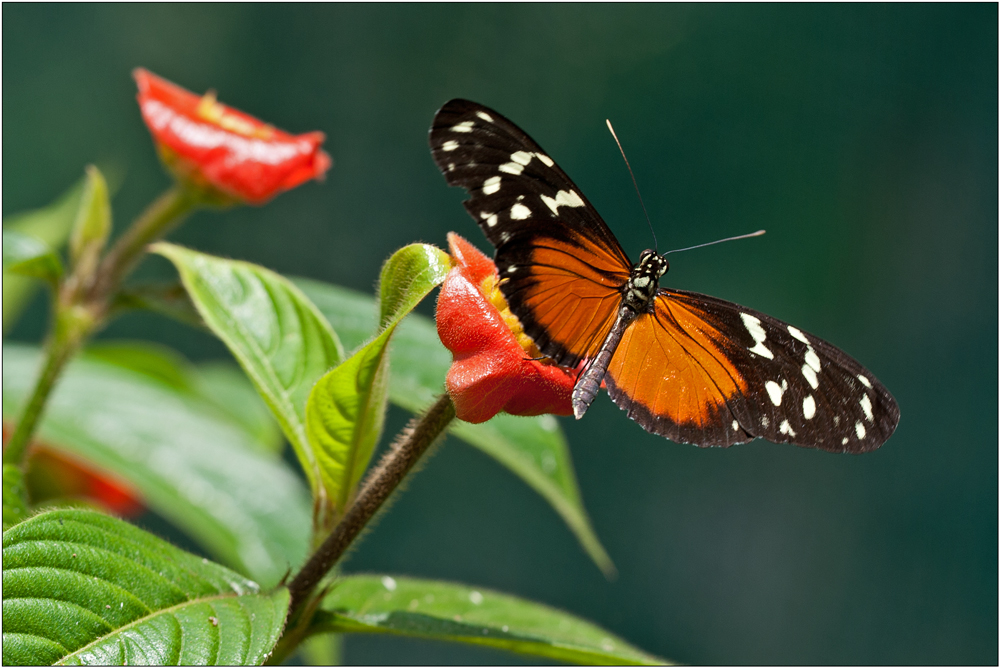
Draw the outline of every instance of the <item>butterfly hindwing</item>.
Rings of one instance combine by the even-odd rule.
[[[627,281],[631,264],[610,230],[572,181],[534,140],[498,112],[467,100],[451,100],[436,114],[430,134],[431,154],[450,185],[464,187],[470,196],[463,204],[496,249],[495,260],[503,280],[500,289],[540,350],[560,364],[572,366],[595,351],[617,313],[620,287]]]
[[[681,442],[725,446],[758,438],[839,452],[865,452],[877,448],[890,436],[899,420],[898,406],[888,391],[864,366],[831,344],[769,316],[720,299],[685,291],[660,289],[653,313],[642,316],[630,327],[610,364],[607,380],[610,397],[647,430]]]

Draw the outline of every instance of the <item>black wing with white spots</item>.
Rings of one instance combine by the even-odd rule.
[[[634,333],[619,346],[606,378],[610,397],[645,429],[680,442],[726,446],[760,437],[772,441],[839,452],[860,453],[877,449],[896,429],[900,411],[890,392],[865,367],[839,349],[817,337],[760,312],[703,294],[660,288],[650,320],[633,323]],[[704,378],[685,385],[702,387],[701,393],[682,390],[677,379],[697,377],[700,372]],[[628,360],[644,356],[661,360],[654,365],[630,364]]]
[[[502,114],[473,102],[458,99],[447,102],[434,118],[429,139],[433,158],[450,185],[463,187],[470,196],[463,204],[496,249],[494,259],[504,280],[500,288],[528,334],[545,355],[564,365],[572,366],[595,352],[603,326],[591,317],[596,304],[602,319],[612,319],[619,306],[619,290],[629,278],[631,262],[606,224],[579,189],[538,144]]]
[[[496,111],[467,100],[455,99],[445,104],[436,114],[430,133],[430,144],[433,157],[449,185],[465,188],[471,197],[463,204],[498,251],[516,244],[520,237],[531,238],[539,234],[558,235],[566,229],[564,237],[575,239],[580,233],[617,258],[626,270],[632,265],[616,238],[580,190],[538,144],[521,129]]]

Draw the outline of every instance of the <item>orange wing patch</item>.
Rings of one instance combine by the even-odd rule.
[[[648,430],[681,442],[697,442],[704,445],[728,445],[753,439],[740,425],[729,404],[729,400],[742,396],[748,384],[717,344],[724,336],[690,305],[661,296],[656,299],[654,313],[641,314],[627,329],[611,361],[606,378],[611,398]]]
[[[520,305],[529,309],[530,316],[524,324],[526,329],[538,342],[540,332],[551,342],[578,360],[595,355],[613,323],[622,298],[618,288],[628,280],[628,267],[623,265],[621,260],[594,244],[589,244],[586,248],[551,238],[538,240],[532,250],[530,264],[520,269],[531,274],[527,280],[515,272],[510,279],[522,286],[516,298]],[[543,343],[540,347],[547,354],[553,354]]]

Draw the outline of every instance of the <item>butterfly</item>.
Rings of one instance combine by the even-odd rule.
[[[429,137],[432,156],[449,185],[463,187],[470,197],[463,204],[495,248],[494,260],[501,278],[499,286],[511,310],[544,356],[565,367],[583,366],[572,393],[574,416],[581,418],[604,383],[612,400],[647,431],[673,440],[703,446],[727,446],[759,438],[837,452],[863,453],[876,449],[891,436],[899,420],[899,407],[889,391],[860,363],[822,339],[755,310],[706,295],[658,286],[669,266],[665,257],[647,249],[633,264],[609,228],[583,194],[546,152],[521,129],[490,107],[457,98],[446,103],[435,115]]]

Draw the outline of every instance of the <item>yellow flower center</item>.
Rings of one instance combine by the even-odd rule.
[[[529,336],[525,333],[521,324],[516,316],[511,311],[507,302],[499,288],[499,280],[495,275],[491,274],[482,281],[481,290],[500,313],[504,321],[514,336],[517,342],[530,358],[535,359],[544,357]]]
[[[196,112],[199,117],[212,123],[228,131],[247,137],[268,140],[274,135],[274,128],[266,124],[255,124],[237,116],[227,112],[226,107],[217,101],[215,91],[209,91],[201,98]]]

